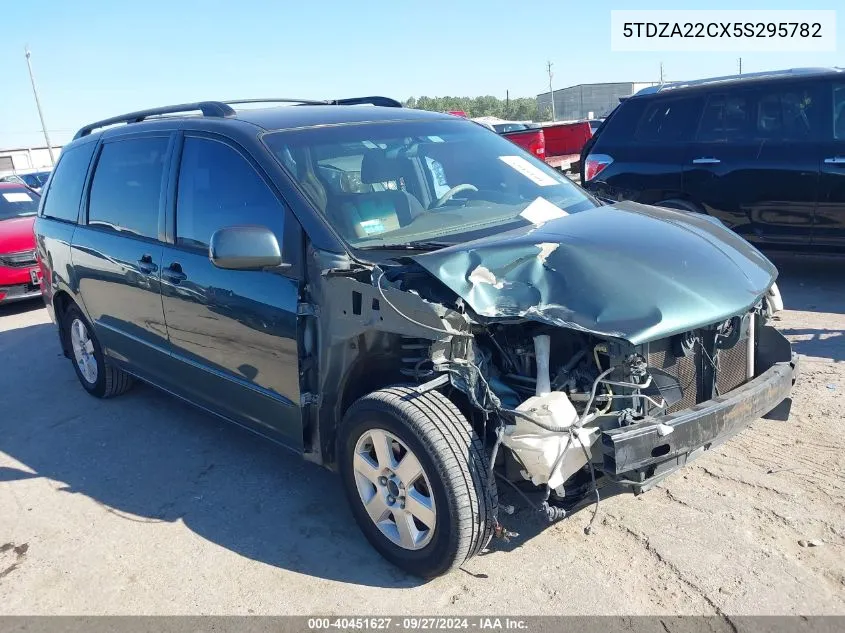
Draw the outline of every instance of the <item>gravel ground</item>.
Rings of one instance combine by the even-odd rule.
[[[845,614],[845,420],[845,262],[778,260],[786,307],[779,324],[804,358],[790,422],[761,421],[642,496],[620,495],[602,500],[592,535],[583,534],[593,509],[588,508],[549,528],[524,510],[509,518],[507,526],[521,535],[509,543],[501,542],[454,574],[424,584],[383,562],[370,548],[354,525],[334,475],[143,385],[113,401],[97,401],[81,390],[69,362],[61,357],[53,327],[38,304],[0,308],[0,598],[0,614],[485,614]]]

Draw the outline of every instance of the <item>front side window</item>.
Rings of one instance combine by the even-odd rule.
[[[783,89],[771,89],[762,91],[757,102],[756,113],[755,138],[763,139],[801,141],[815,138],[818,126],[819,101],[817,91],[810,87],[788,87]]]
[[[591,209],[596,203],[571,181],[500,136],[472,122],[456,119],[357,124],[276,132],[265,135],[262,140],[320,212],[351,246],[362,249],[407,246],[423,243],[454,243]]]
[[[42,216],[76,223],[77,219],[81,197],[90,161],[96,144],[91,142],[85,144],[68,147],[62,151],[45,198],[42,210]]]
[[[111,142],[104,145],[95,169],[91,187],[88,214],[88,224],[135,236],[157,239],[160,197],[162,192],[164,169],[168,146],[168,137],[146,137]]]
[[[263,226],[273,231],[279,240],[283,240],[284,208],[265,182],[241,154],[226,144],[208,139],[187,137],[184,143],[178,183],[176,218],[176,244],[182,247],[207,250],[213,233],[217,230],[228,226],[241,225],[254,225]]]

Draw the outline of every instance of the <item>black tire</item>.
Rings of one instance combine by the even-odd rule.
[[[387,560],[409,573],[425,578],[431,578],[450,571],[481,551],[489,542],[494,530],[498,499],[495,483],[488,479],[489,461],[481,442],[466,419],[454,404],[439,392],[431,391],[420,394],[410,387],[396,386],[373,392],[357,400],[346,413],[338,435],[338,462],[343,485],[357,523],[372,546]],[[437,512],[430,542],[419,550],[404,549],[387,538],[369,517],[356,487],[353,465],[355,447],[359,438],[371,429],[381,429],[392,433],[415,454],[428,477]]]
[[[76,305],[70,304],[62,316],[61,325],[73,367],[80,382],[87,392],[96,397],[105,399],[121,395],[130,389],[134,383],[134,377],[112,364],[104,355],[101,347],[92,327]],[[89,382],[85,377],[79,367],[73,351],[71,333],[71,324],[78,319],[85,327],[93,346],[93,354],[97,367],[97,378],[95,382]]]

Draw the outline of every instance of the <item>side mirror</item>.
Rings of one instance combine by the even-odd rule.
[[[214,232],[211,238],[209,250],[209,258],[216,267],[224,269],[243,270],[258,270],[269,267],[275,267],[281,265],[282,261],[280,247],[275,236],[268,228],[261,226],[233,226],[223,228]]]

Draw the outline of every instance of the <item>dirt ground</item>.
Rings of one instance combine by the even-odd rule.
[[[524,509],[508,519],[507,526],[521,535],[509,543],[500,542],[457,572],[427,583],[405,575],[378,558],[356,528],[334,475],[143,385],[112,401],[95,401],[80,388],[70,363],[61,356],[53,327],[38,303],[0,309],[0,614],[462,614],[845,614],[845,262],[777,260],[786,307],[779,324],[802,356],[802,372],[789,422],[760,421],[642,496],[620,495],[602,500],[592,535],[583,534],[592,513],[591,506],[550,527]]]

